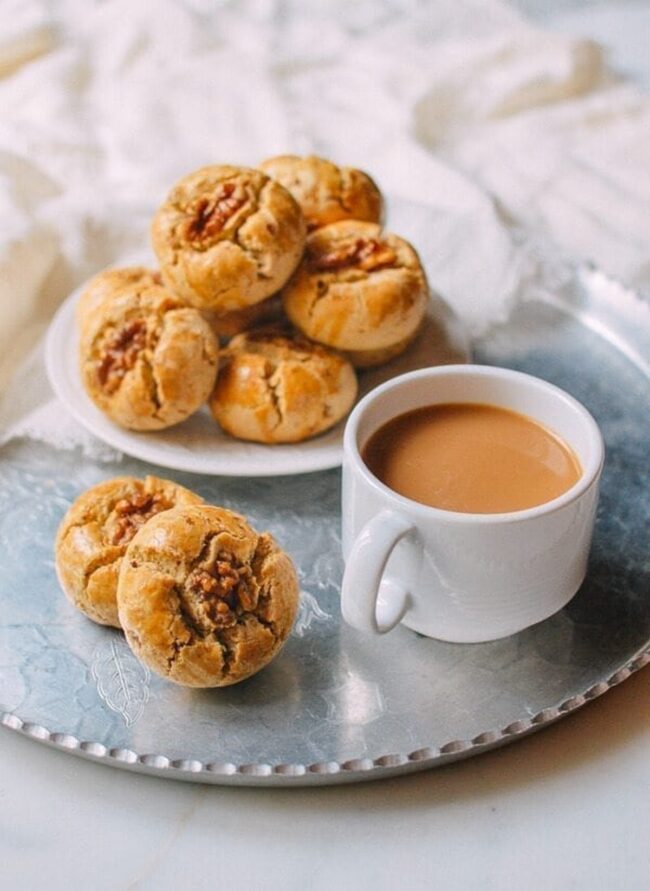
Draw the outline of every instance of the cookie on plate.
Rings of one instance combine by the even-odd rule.
[[[426,277],[416,252],[409,243],[395,235],[382,233],[378,224],[348,220],[331,224],[315,231],[308,237],[305,256],[297,271],[282,292],[283,306],[290,321],[307,337],[344,352],[356,367],[365,367],[380,364],[402,352],[417,333],[425,314],[429,294]]]
[[[372,222],[380,222],[382,215],[382,197],[377,185],[366,173],[355,168],[339,166],[323,158],[311,156],[282,155],[265,160],[259,165],[262,170],[290,191],[300,206],[310,230],[344,219],[353,219]]]
[[[268,533],[258,534],[241,516],[223,508],[205,505],[179,508],[158,515],[143,526],[130,543],[120,574],[118,588],[119,617],[129,644],[137,657],[155,672],[176,683],[192,687],[218,687],[237,683],[262,669],[279,652],[291,630],[299,602],[299,585],[292,562]]]
[[[214,165],[202,168],[182,178],[173,188],[153,218],[151,231],[154,249],[159,261],[164,282],[185,301],[199,308],[224,313],[256,303],[272,295],[286,282],[298,263],[303,251],[306,225],[300,208],[288,191],[261,171],[244,167]]]
[[[134,285],[120,290],[112,300],[101,303],[85,315],[84,326],[79,347],[81,378],[86,391],[95,404],[114,421],[127,429],[143,431],[161,429],[183,421],[204,403],[212,390],[217,372],[218,342],[208,323],[198,310],[186,306],[161,285],[142,286]]]
[[[116,596],[119,570],[128,544],[139,528],[154,515],[179,505],[202,504],[202,499],[196,494],[173,482],[149,476],[142,480],[125,476],[103,482],[87,490],[76,499],[66,513],[58,529],[55,546],[55,564],[58,578],[65,593],[72,603],[94,621],[101,624],[119,627]]]
[[[80,295],[76,307],[76,320],[78,328],[81,333],[85,330],[86,320],[92,317],[102,304],[115,298],[120,292],[133,286],[146,287],[163,284],[159,271],[139,266],[110,268],[102,271],[88,281]]]
[[[337,353],[300,337],[290,337],[276,331],[260,329],[235,336],[224,353],[217,382],[210,400],[211,413],[226,432],[237,438],[265,443],[283,443],[298,442],[314,436],[333,426],[348,413],[357,395],[357,379],[352,365]]]

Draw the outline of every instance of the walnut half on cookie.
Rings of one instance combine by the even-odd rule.
[[[215,165],[202,168],[182,178],[173,188],[153,219],[151,229],[153,247],[159,261],[164,282],[186,302],[201,309],[224,313],[256,303],[272,295],[286,282],[298,263],[303,251],[306,229],[304,217],[297,203],[287,190],[259,170],[225,165]]]
[[[292,562],[268,533],[258,534],[241,516],[223,508],[203,505],[174,509],[151,519],[134,537],[127,550],[118,583],[119,617],[128,642],[137,657],[153,670],[173,682],[190,687],[221,687],[242,681],[268,664],[281,649],[292,627],[300,598],[297,577]]]
[[[201,504],[202,500],[198,495],[173,482],[149,476],[143,481],[133,477],[120,477],[102,482],[82,493],[71,505],[60,524],[55,542],[55,566],[60,583],[69,600],[92,620],[101,624],[119,627],[116,596],[119,570],[128,544],[140,527],[153,516],[178,505]]]

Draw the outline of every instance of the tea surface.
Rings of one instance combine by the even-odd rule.
[[[378,429],[369,439],[362,451],[363,460],[375,476],[391,489],[412,500],[445,510],[469,513],[500,513],[526,509],[552,500],[573,486],[581,476],[580,463],[572,449],[551,431],[525,415],[493,405],[469,403],[454,403],[425,406],[395,417]]]

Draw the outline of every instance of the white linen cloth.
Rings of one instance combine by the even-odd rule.
[[[315,152],[370,171],[385,192],[421,202],[419,226],[428,232],[427,243],[415,245],[426,255],[431,281],[475,334],[504,317],[515,300],[525,298],[568,260],[590,259],[634,286],[650,289],[650,99],[609,71],[601,47],[589,41],[551,34],[533,26],[500,0],[316,0],[247,0],[217,3],[206,0],[124,0],[0,1],[0,392],[63,298],[82,281],[105,266],[138,257],[154,263],[147,244],[150,216],[176,178],[202,164],[222,161],[252,165],[270,154]],[[38,353],[6,393],[0,416],[0,438],[31,434],[63,446],[91,442],[48,395]]]

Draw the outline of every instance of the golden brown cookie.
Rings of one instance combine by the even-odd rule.
[[[165,283],[185,301],[199,308],[224,313],[256,303],[272,295],[286,282],[298,263],[303,251],[306,226],[300,207],[287,190],[259,170],[242,167],[215,165],[202,168],[186,176],[175,185],[152,221],[152,240]]]
[[[112,268],[104,270],[89,280],[84,287],[76,306],[76,320],[79,330],[83,333],[87,319],[92,317],[103,303],[111,300],[122,291],[133,286],[146,287],[162,284],[162,279],[158,271],[139,266],[133,267]]]
[[[291,322],[307,337],[344,352],[357,367],[380,364],[403,351],[416,334],[425,314],[428,298],[427,280],[417,254],[409,243],[395,235],[382,233],[377,224],[349,220],[331,224],[315,231],[308,237],[305,256],[295,274],[282,292],[284,309]]]
[[[134,285],[120,290],[112,300],[100,304],[86,314],[79,347],[81,378],[86,391],[95,404],[119,425],[132,430],[150,430],[161,429],[183,421],[205,402],[213,387],[217,371],[218,343],[208,323],[198,310],[184,305],[161,285],[140,286]]]
[[[237,438],[266,443],[298,442],[314,436],[331,427],[347,414],[354,402],[357,392],[357,379],[352,365],[339,354],[300,337],[291,337],[262,329],[240,334],[233,339],[223,354],[223,361],[210,403],[212,414],[224,430]]]
[[[236,683],[259,671],[278,653],[290,632],[298,608],[299,588],[293,564],[268,533],[258,534],[242,517],[221,507],[203,506],[177,508],[153,518],[138,532],[130,544],[120,574],[118,586],[119,617],[128,642],[137,657],[156,672],[174,682],[191,687],[218,687]]]
[[[340,167],[325,159],[315,156],[301,157],[294,155],[284,155],[268,159],[259,164],[261,169],[291,192],[302,210],[310,230],[344,219],[353,219],[379,223],[382,216],[382,199],[380,191],[372,179],[365,172],[349,167]]]
[[[140,527],[152,516],[176,506],[202,503],[202,499],[194,493],[172,482],[149,476],[143,481],[132,477],[120,477],[103,482],[87,490],[76,499],[66,513],[58,529],[55,546],[55,565],[60,584],[70,601],[96,623],[120,627],[116,597],[119,569],[128,544]]]

